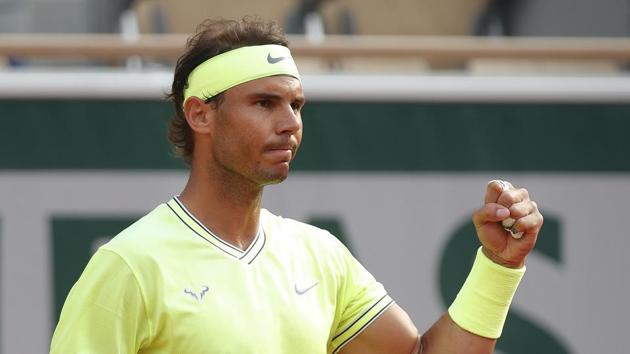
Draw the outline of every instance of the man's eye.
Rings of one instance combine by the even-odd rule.
[[[270,100],[260,100],[256,102],[256,105],[266,108],[270,107],[271,103]]]

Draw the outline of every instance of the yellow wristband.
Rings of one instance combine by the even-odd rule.
[[[464,329],[477,335],[489,338],[496,338],[500,337],[513,296],[525,272],[525,267],[518,269],[507,268],[497,264],[486,257],[480,246],[472,268],[465,282],[452,305],[448,309],[449,314],[455,323]]]

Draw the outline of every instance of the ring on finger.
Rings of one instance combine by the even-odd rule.
[[[515,227],[516,221],[515,219],[508,217],[501,222],[502,227],[511,234],[512,238],[519,239],[523,236],[523,232],[519,232]]]

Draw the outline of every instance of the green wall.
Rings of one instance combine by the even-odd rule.
[[[630,104],[549,104],[393,103],[309,102],[303,112],[305,135],[301,151],[294,165],[294,170],[315,171],[464,171],[478,170],[541,171],[630,171],[628,156],[630,149]],[[5,100],[0,102],[0,169],[177,169],[185,166],[173,157],[165,138],[171,105],[160,101],[44,100],[37,101]]]

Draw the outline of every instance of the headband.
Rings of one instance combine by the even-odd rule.
[[[276,75],[288,75],[300,79],[296,65],[288,48],[281,45],[270,44],[265,45],[241,47],[215,56],[198,65],[189,75],[187,87],[184,92],[184,102],[192,96],[204,99],[212,97],[234,86],[260,78]]]

